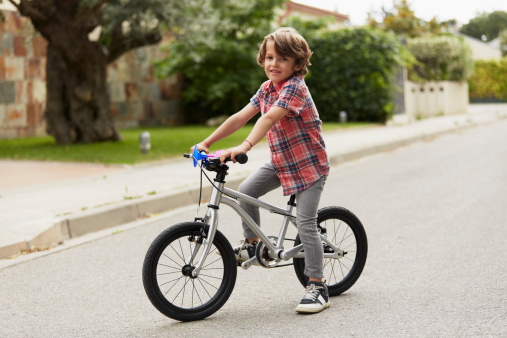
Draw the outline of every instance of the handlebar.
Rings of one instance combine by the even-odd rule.
[[[182,155],[186,158],[191,158],[195,157],[196,160],[205,159],[210,162],[214,162],[215,163],[220,162],[220,156],[215,154],[211,155],[201,152],[197,157],[196,154],[184,154]],[[243,153],[239,153],[235,158],[238,163],[243,164],[247,163],[248,159],[247,155]],[[232,161],[231,157],[229,156],[228,156],[223,163],[227,162]]]

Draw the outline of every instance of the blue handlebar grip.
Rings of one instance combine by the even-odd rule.
[[[194,146],[193,159],[193,163],[195,168],[197,165],[197,161],[201,160],[202,159],[207,158],[207,154],[204,151],[200,152],[199,151],[197,145]]]

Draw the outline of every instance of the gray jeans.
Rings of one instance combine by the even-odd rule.
[[[317,228],[317,212],[321,195],[327,176],[323,176],[308,188],[296,194],[297,207],[296,214],[296,222],[299,236],[303,245],[305,253],[305,274],[311,278],[323,278],[323,248]],[[255,198],[258,198],[275,189],[282,185],[271,163],[266,163],[244,181],[239,188],[240,192]],[[259,208],[245,202],[240,201],[241,206],[258,225],[260,225],[260,219]],[[257,237],[243,221],[244,234],[245,238],[252,238]]]

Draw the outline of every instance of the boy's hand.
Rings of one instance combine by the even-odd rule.
[[[200,153],[200,151],[205,151],[206,154],[209,154],[209,150],[208,146],[203,143],[205,142],[202,142],[196,145]],[[195,146],[194,146],[192,147],[191,148],[191,154],[193,154]]]
[[[221,160],[222,164],[229,155],[234,163],[236,163],[236,156],[241,153],[246,154],[251,148],[243,143],[243,144],[240,145],[236,147],[228,149],[223,152],[220,157],[220,162]]]

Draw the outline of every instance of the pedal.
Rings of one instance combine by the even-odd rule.
[[[253,264],[257,262],[257,258],[255,256],[246,261],[241,263],[239,262],[237,262],[237,265],[241,267],[242,269],[246,270],[252,266]]]

